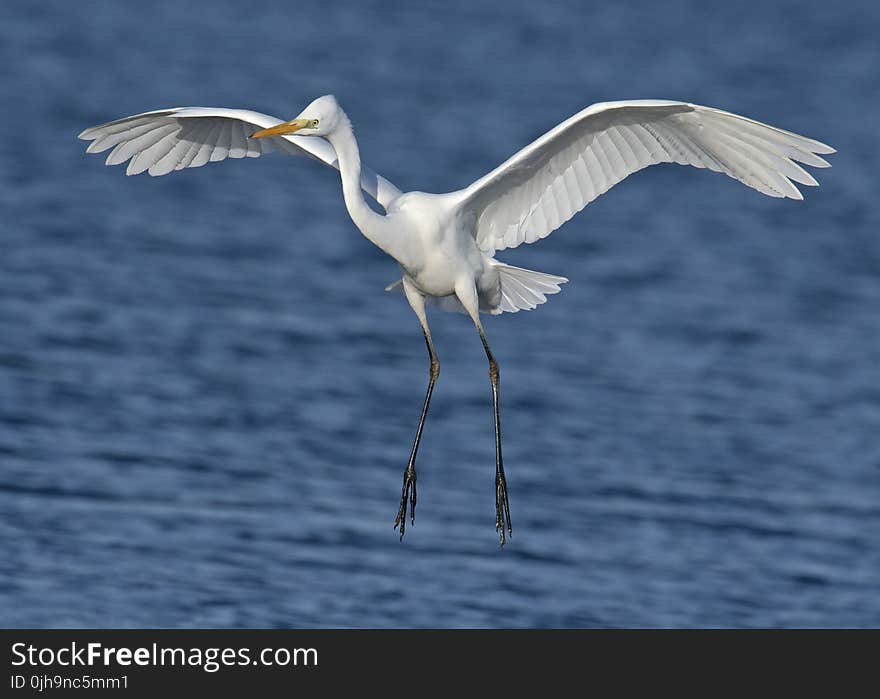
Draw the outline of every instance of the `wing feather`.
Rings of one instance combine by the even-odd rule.
[[[147,171],[162,157],[173,147],[176,142],[175,136],[177,129],[168,132],[146,149],[142,150],[132,158],[126,171],[126,175],[132,175]]]
[[[191,165],[201,146],[201,144],[196,141],[187,142],[189,146],[184,155],[175,167],[175,170],[185,169]]]
[[[156,122],[149,121],[134,126],[124,131],[120,132],[109,133],[98,137],[91,143],[87,149],[86,153],[98,153],[103,152],[111,148],[124,141],[129,141],[139,136],[157,128]]]
[[[191,146],[190,142],[178,138],[176,139],[167,139],[171,141],[170,148],[166,154],[158,158],[148,171],[151,176],[159,176],[167,174],[175,169]]]
[[[160,140],[168,134],[173,132],[177,127],[173,124],[163,124],[158,126],[153,126],[149,131],[145,131],[130,140],[123,140],[117,143],[105,161],[106,165],[115,165],[123,163],[133,157],[138,153],[148,148]]]
[[[188,107],[152,111],[120,119],[84,130],[78,137],[91,141],[87,153],[97,153],[112,149],[106,160],[106,165],[118,165],[129,161],[125,174],[132,175],[147,172],[155,177],[179,170],[198,167],[230,158],[255,158],[274,150],[290,155],[310,157],[338,170],[338,162],[333,147],[322,138],[292,135],[278,136],[256,140],[249,137],[257,130],[271,127],[281,123],[281,119],[253,111],[236,109]],[[363,189],[384,207],[400,195],[400,190],[383,177],[364,166],[361,181]]]
[[[224,120],[221,125],[221,129],[219,133],[218,138],[210,157],[210,162],[218,162],[227,158],[231,144],[231,122]]]
[[[651,100],[598,103],[566,120],[459,193],[461,210],[468,220],[476,221],[474,235],[480,248],[489,253],[542,239],[604,192],[633,173],[656,163],[678,163],[723,173],[771,197],[802,199],[802,195],[795,183],[814,187],[818,182],[798,163],[819,168],[830,166],[820,155],[835,152],[824,143],[725,111],[682,102]]]
[[[201,167],[209,162],[214,148],[214,144],[219,137],[223,122],[218,119],[209,124],[206,136],[200,144],[196,154],[189,166],[192,167]]]
[[[230,137],[229,157],[236,159],[245,157],[247,152],[246,138],[241,128],[241,123],[237,121],[231,121],[229,125]]]

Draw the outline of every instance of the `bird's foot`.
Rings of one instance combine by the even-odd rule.
[[[503,547],[506,542],[506,537],[512,534],[512,529],[506,480],[504,475],[503,468],[496,471],[496,530],[499,534],[500,538],[500,545]]]
[[[409,506],[410,522],[414,525],[414,519],[416,503],[416,472],[413,464],[409,464],[404,472],[402,494],[399,509],[394,524],[394,529],[399,528],[400,538],[402,542],[405,531],[407,512]]]

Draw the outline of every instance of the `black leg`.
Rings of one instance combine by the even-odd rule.
[[[496,454],[496,529],[499,533],[501,547],[506,543],[506,535],[512,535],[512,528],[507,487],[503,464],[501,438],[499,397],[500,373],[498,365],[490,349],[482,328],[479,328],[481,338],[489,363],[489,375],[492,388]]]
[[[400,538],[402,541],[405,531],[407,511],[409,505],[410,520],[413,524],[417,499],[415,462],[434,386],[439,374],[440,364],[435,352],[430,333],[423,325],[423,330],[430,358],[430,377],[423,407],[409,460],[403,476],[403,485],[400,506],[394,524],[396,530],[399,525]]]

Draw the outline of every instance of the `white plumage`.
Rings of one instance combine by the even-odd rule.
[[[282,124],[282,120],[259,112],[240,109],[188,107],[152,111],[124,118],[84,130],[78,138],[91,141],[87,153],[100,153],[113,148],[105,161],[107,165],[118,165],[130,160],[125,174],[134,175],[146,172],[152,176],[161,176],[177,170],[197,167],[231,158],[256,157],[274,151],[296,156],[308,157],[338,169],[338,162],[333,148],[323,139],[286,135],[251,140],[252,133]],[[384,178],[365,168],[362,173],[362,188],[383,206],[401,194],[400,190]]]
[[[489,252],[531,243],[546,236],[604,192],[631,174],[656,163],[676,163],[721,172],[771,197],[803,198],[793,181],[813,187],[818,182],[795,161],[818,167],[829,167],[828,163],[816,154],[832,154],[835,149],[816,141],[721,110],[681,102],[641,100],[595,104],[565,121],[467,188],[463,205],[477,215],[476,239],[481,249]]]
[[[425,314],[426,302],[467,313],[476,325],[489,361],[496,440],[496,526],[503,545],[512,528],[501,452],[498,366],[490,350],[478,313],[496,314],[534,308],[559,291],[566,278],[510,266],[495,259],[495,252],[544,238],[605,191],[633,173],[656,163],[678,163],[721,172],[770,197],[802,199],[795,183],[812,186],[818,183],[801,165],[829,167],[822,156],[835,150],[820,142],[728,112],[684,102],[645,100],[597,103],[566,120],[465,189],[445,194],[405,193],[361,164],[358,147],[348,118],[332,95],[316,99],[295,119],[286,122],[258,112],[218,108],[177,108],[144,113],[85,130],[79,137],[92,141],[87,152],[111,151],[106,161],[109,166],[129,162],[126,173],[160,175],[229,158],[257,157],[272,150],[313,158],[339,170],[346,208],[362,233],[401,265],[402,278],[387,288],[402,290],[422,325],[431,361],[430,383],[406,471],[395,524],[403,538],[407,514],[413,522],[416,499],[415,459],[439,366]],[[385,216],[373,211],[363,199],[364,190],[385,207]]]

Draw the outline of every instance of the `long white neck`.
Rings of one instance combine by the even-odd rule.
[[[386,216],[377,213],[366,203],[361,186],[361,161],[358,146],[349,119],[343,113],[341,123],[326,137],[336,151],[342,184],[343,194],[346,207],[354,223],[368,240],[393,257],[394,242],[397,236]]]

